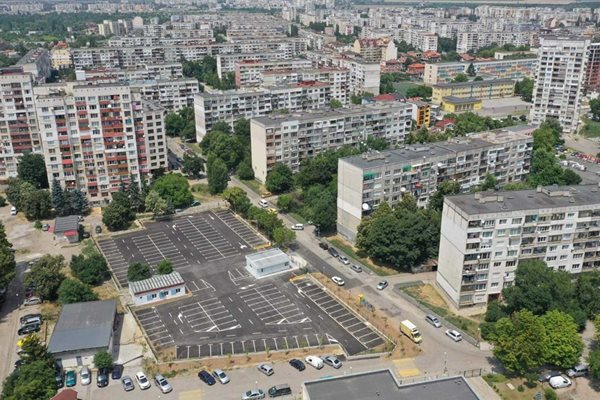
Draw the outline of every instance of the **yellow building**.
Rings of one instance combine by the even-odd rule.
[[[511,79],[496,79],[492,80],[474,81],[462,83],[458,83],[436,84],[432,86],[432,104],[441,104],[444,97],[471,98],[476,98],[484,100],[499,98],[510,97],[514,96],[515,81]]]
[[[482,109],[482,100],[477,98],[461,98],[453,96],[448,96],[442,98],[441,107],[443,112],[452,113],[458,113],[470,111],[476,111]]]
[[[417,129],[423,126],[428,127],[430,126],[431,116],[431,108],[430,104],[422,101],[414,100],[409,100],[406,102],[412,106],[412,119],[416,121],[415,125]]]

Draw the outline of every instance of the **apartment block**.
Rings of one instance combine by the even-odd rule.
[[[436,84],[432,86],[432,104],[441,104],[444,97],[452,96],[458,98],[474,98],[483,100],[510,97],[514,96],[515,81],[511,79],[492,79],[494,80],[473,81],[462,83],[448,83]]]
[[[477,62],[472,63],[478,76],[482,76],[486,79],[507,79],[520,80],[524,78],[533,78],[537,62],[537,58],[526,58],[528,59],[504,60],[500,60]],[[466,62],[452,62],[448,63],[425,63],[424,83],[430,85],[441,83],[450,83],[458,73],[465,73],[471,63]]]
[[[585,82],[585,90],[590,91],[600,91],[600,43],[591,43],[589,46],[588,58],[586,63]]]
[[[206,133],[210,131],[216,121],[223,121],[233,125],[238,118],[252,118],[266,115],[275,110],[281,110],[287,112],[295,112],[322,107],[328,105],[332,99],[331,92],[331,85],[321,82],[310,81],[287,85],[276,86],[267,88],[259,88],[211,93],[200,93],[195,96],[194,107],[195,113],[197,142],[200,142]]]
[[[510,31],[506,32],[502,31],[482,32],[474,31],[472,32],[465,32],[457,34],[457,52],[462,53],[466,53],[470,51],[476,51],[484,47],[490,46],[495,43],[499,46],[510,44],[517,46],[529,45],[531,42],[531,31]]]
[[[393,59],[397,59],[398,56],[396,47],[393,40],[389,37],[383,38],[364,38],[356,39],[351,50],[366,61],[371,62],[375,62],[388,61]]]
[[[51,74],[52,64],[49,51],[43,48],[37,48],[29,51],[14,65],[23,69],[23,72],[31,74],[36,83],[44,83]]]
[[[178,62],[176,63],[148,64],[141,64],[134,68],[120,69],[122,68],[104,68],[81,70],[76,70],[76,79],[79,81],[93,81],[99,83],[112,83],[120,81],[140,80],[161,79],[177,79],[184,78],[182,64]]]
[[[220,54],[216,56],[217,62],[217,73],[220,78],[223,78],[224,74],[236,71],[236,66],[238,63],[256,61],[256,62],[267,61],[280,61],[284,62],[291,59],[288,54],[277,52],[257,52],[253,53],[242,53]]]
[[[586,65],[590,43],[589,39],[574,37],[547,37],[541,39],[541,45],[538,52],[538,63],[535,76],[535,81],[533,93],[533,105],[530,112],[530,121],[535,124],[540,124],[550,117],[558,120],[566,134],[576,132],[579,122],[579,115],[586,74]]]
[[[468,191],[471,187],[482,183],[488,173],[494,175],[500,184],[522,180],[529,172],[533,140],[531,134],[535,127],[531,126],[521,126],[475,134],[471,136],[425,145],[411,145],[384,152],[372,152],[338,160],[337,231],[351,241],[355,240],[358,226],[363,216],[367,216],[383,202],[393,205],[400,201],[404,193],[410,193],[415,197],[419,206],[424,207],[441,182],[452,180],[459,182],[462,191]]]
[[[36,110],[38,117],[41,141],[49,180],[58,179],[66,189],[77,188],[86,193],[91,205],[105,205],[110,201],[112,192],[119,190],[121,182],[128,182],[131,174],[137,182],[158,168],[167,168],[167,149],[164,128],[165,109],[156,103],[136,98],[127,85],[79,85],[71,83],[38,86],[34,89]]]
[[[396,102],[390,102],[383,104],[374,104],[327,110],[318,110],[282,115],[271,114],[267,116],[252,118],[251,123],[251,142],[252,166],[256,177],[260,182],[265,182],[267,174],[275,163],[283,163],[289,166],[293,171],[297,171],[302,160],[313,157],[324,151],[337,149],[346,145],[356,146],[371,136],[384,139],[393,146],[402,142],[411,129],[412,107],[406,103]]]
[[[291,69],[311,68],[313,63],[309,60],[299,58],[298,59],[282,60],[243,60],[235,63],[235,80],[237,88],[241,87],[260,86],[262,83],[262,72],[270,71],[274,70]]]
[[[33,90],[34,80],[32,74],[24,72],[22,67],[0,68],[0,182],[5,183],[8,178],[16,177],[18,160],[21,155],[31,152],[41,152],[41,146],[38,129]]]
[[[339,101],[343,104],[349,103],[350,99],[350,73],[349,69],[331,67],[327,68],[323,67],[321,68],[309,68],[280,70],[262,71],[259,78],[263,87],[268,87],[295,83],[299,83],[305,81],[314,81],[328,83],[331,87],[331,94],[332,98]]]
[[[489,300],[499,299],[502,289],[514,285],[515,272],[520,261],[538,259],[546,262],[550,269],[579,273],[600,268],[600,188],[596,185],[580,185],[575,187],[540,187],[530,190],[490,192],[445,197],[442,216],[438,271],[435,279],[456,307],[485,306]]]
[[[66,43],[60,42],[52,48],[51,52],[50,50],[51,65],[53,69],[58,70],[69,68],[73,66],[70,49]]]
[[[318,67],[335,67],[347,69],[350,71],[349,87],[351,94],[360,95],[366,92],[376,95],[379,94],[381,67],[379,63],[372,63],[363,61],[359,59],[337,54],[313,51],[306,52],[307,59],[312,60]]]

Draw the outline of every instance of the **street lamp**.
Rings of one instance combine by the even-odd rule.
[[[447,367],[447,352],[444,352],[444,373],[446,374],[448,372]]]

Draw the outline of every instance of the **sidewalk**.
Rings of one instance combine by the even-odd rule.
[[[471,385],[471,387],[481,399],[490,400],[501,400],[501,398],[485,381],[482,377],[474,377],[472,378],[467,378],[467,382]]]

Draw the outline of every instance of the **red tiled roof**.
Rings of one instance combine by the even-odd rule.
[[[77,400],[78,398],[78,394],[75,390],[68,388],[63,390],[49,400]]]

